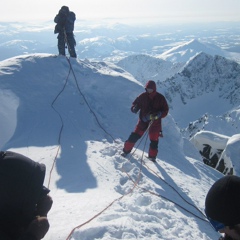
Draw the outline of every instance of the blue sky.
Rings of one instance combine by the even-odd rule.
[[[200,0],[126,0],[70,0],[66,1],[60,0],[42,0],[38,1],[26,0],[17,1],[13,0],[8,0],[0,10],[0,21],[15,21],[52,20],[59,8],[63,5],[69,6],[76,14],[78,19],[119,18],[140,20],[150,19],[165,22],[177,22],[181,21],[186,22],[191,22],[195,21],[199,22],[224,21],[240,21],[240,0]]]

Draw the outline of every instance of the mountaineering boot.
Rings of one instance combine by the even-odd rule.
[[[123,157],[127,157],[128,153],[122,152],[121,155]]]
[[[146,157],[153,162],[156,162],[156,157]]]

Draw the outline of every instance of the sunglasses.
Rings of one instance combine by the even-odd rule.
[[[148,93],[152,93],[153,91],[154,90],[150,88],[146,88],[146,90]]]
[[[224,224],[212,219],[211,218],[207,216],[207,217],[209,221],[213,227],[217,232],[222,229],[226,227],[225,226]]]

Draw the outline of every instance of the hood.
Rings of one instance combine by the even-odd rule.
[[[156,84],[153,80],[149,80],[146,84],[145,86],[145,90],[146,88],[150,88],[153,89],[154,93],[156,90]]]
[[[145,86],[145,90],[148,88],[153,89],[153,92],[149,93],[147,93],[149,98],[152,99],[155,97],[156,93],[156,84],[153,80],[149,80],[146,84]]]
[[[60,12],[67,14],[69,13],[69,8],[66,6],[62,6],[60,10]]]

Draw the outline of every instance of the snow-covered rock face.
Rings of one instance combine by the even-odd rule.
[[[200,72],[204,66],[205,68],[204,62],[207,61],[199,57],[200,53],[204,53],[213,57],[216,56],[220,56],[231,59],[234,59],[230,53],[221,49],[221,48],[215,45],[205,42],[204,43],[197,39],[193,39],[189,41],[172,48],[159,55],[133,54],[120,60],[117,64],[132,74],[136,79],[144,84],[148,79],[150,79],[161,82],[168,78],[170,78],[175,74],[182,71],[183,66],[190,61],[195,58],[195,63],[198,64],[197,59],[200,63],[199,68]],[[182,73],[188,75],[190,74],[188,69],[184,69],[186,71]],[[230,72],[228,70],[226,73]],[[216,70],[219,71],[219,69]]]
[[[182,71],[177,74],[170,79],[168,79],[163,83],[159,83],[160,87],[165,88],[165,92],[169,101],[173,105],[175,97],[179,96],[183,104],[186,104],[193,99],[201,96],[206,93],[210,93],[212,94],[216,92],[218,93],[218,97],[224,99],[232,105],[234,106],[239,105],[240,101],[240,94],[239,96],[240,88],[240,65],[235,62],[219,56],[215,56],[213,57],[204,53],[200,53],[195,57],[188,62]]]
[[[220,116],[221,118],[225,118],[228,112],[235,108],[237,108],[240,103],[240,65],[235,62],[219,56],[211,56],[204,53],[200,53],[186,64],[183,70],[169,79],[167,79],[163,82],[158,82],[158,87],[166,97],[171,108],[171,112],[174,118],[181,128],[185,128],[190,122],[193,122],[201,118],[205,115],[208,116]],[[204,124],[206,131],[207,124]],[[217,130],[213,129],[211,130],[218,132]],[[219,132],[225,134],[227,132]],[[185,117],[182,116],[189,116],[189,118]],[[237,128],[234,132],[237,133]],[[187,118],[189,121],[185,122]]]
[[[212,132],[206,131],[200,131],[191,138],[190,140],[202,156],[204,163],[216,169],[224,174],[235,174],[239,175],[240,171],[240,134],[233,135],[232,137],[229,137]]]

